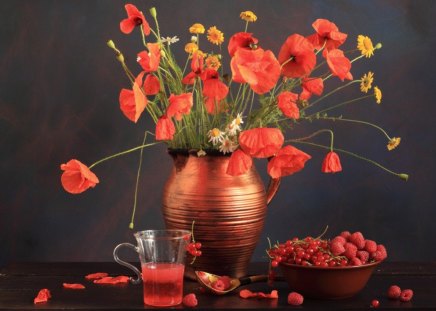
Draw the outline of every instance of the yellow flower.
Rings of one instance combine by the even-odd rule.
[[[374,51],[375,49],[371,40],[368,36],[359,35],[357,41],[357,48],[362,52],[360,53],[368,58],[374,55]]]
[[[382,95],[382,93],[380,89],[376,86],[374,88],[374,95],[376,99],[376,103],[379,104],[381,103]]]
[[[240,18],[245,21],[248,22],[255,22],[257,20],[257,16],[251,11],[245,11],[240,13]]]
[[[198,50],[197,51],[197,55],[202,58],[205,58],[207,55],[207,53],[202,52],[204,51]]]
[[[219,60],[218,56],[214,55],[211,55],[207,57],[205,63],[206,61],[206,67],[211,69],[218,70],[221,65],[221,64]]]
[[[198,45],[195,43],[194,43],[190,42],[192,43],[187,43],[185,46],[185,51],[190,54],[192,54],[198,50]]]
[[[361,79],[360,90],[365,93],[367,93],[369,89],[371,89],[373,81],[373,78],[374,74],[370,71],[369,70],[368,74],[364,74],[364,75]]]
[[[204,34],[205,30],[205,29],[203,25],[199,23],[197,23],[193,24],[189,29],[189,32],[193,34]]]
[[[401,138],[399,137],[395,137],[391,138],[387,145],[387,149],[390,151],[394,149],[400,144],[401,140]]]
[[[212,43],[212,44],[219,45],[223,43],[224,41],[224,36],[223,32],[222,32],[215,27],[217,26],[212,26],[214,27],[210,27],[207,32],[207,37],[208,41]]]

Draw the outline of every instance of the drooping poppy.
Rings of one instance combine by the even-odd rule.
[[[338,77],[342,82],[344,79],[351,80],[353,79],[350,71],[351,69],[351,63],[349,59],[345,57],[343,51],[338,49],[327,51],[324,53],[327,63],[333,75]]]
[[[213,114],[218,113],[223,109],[219,105],[221,100],[223,100],[227,95],[229,91],[227,85],[220,81],[218,71],[211,69],[207,69],[203,75],[204,80],[203,89],[203,95],[205,98],[205,105],[208,113]]]
[[[136,26],[138,26],[142,25],[144,34],[148,36],[150,33],[150,27],[144,16],[142,12],[138,10],[136,6],[132,4],[126,4],[125,7],[128,17],[120,22],[120,29],[123,33],[127,34],[131,33]]]
[[[302,83],[301,85],[303,90],[301,94],[300,95],[300,99],[307,100],[311,97],[312,94],[319,96],[322,94],[324,86],[322,78],[313,78],[307,77],[309,78],[304,78],[302,79]]]
[[[298,99],[298,94],[293,93],[288,91],[284,91],[277,96],[278,103],[278,107],[286,117],[294,119],[299,119],[300,115],[299,109],[296,103]]]
[[[172,140],[174,135],[176,131],[175,126],[172,120],[165,115],[164,115],[160,118],[159,118],[156,124],[155,139],[158,140]]]
[[[193,94],[191,93],[182,93],[184,94],[177,95],[171,94],[168,100],[170,104],[169,105],[167,109],[166,116],[167,114],[168,118],[175,117],[175,119],[179,121],[182,119],[182,115],[185,114],[185,115],[189,114],[191,109],[193,105]]]
[[[143,86],[145,94],[148,95],[155,95],[159,93],[160,87],[160,82],[158,78],[154,75],[152,74],[148,74],[145,79],[144,82]]]
[[[85,289],[85,286],[83,284],[77,283],[63,283],[63,288],[70,289]]]
[[[236,33],[230,38],[228,47],[228,51],[231,57],[233,57],[235,53],[238,48],[251,49],[253,45],[257,45],[258,43],[258,39],[253,37],[252,33],[242,32],[238,32],[240,33]]]
[[[122,89],[119,96],[120,108],[125,116],[130,120],[136,123],[147,105],[147,99],[142,90],[141,89],[140,85],[142,85],[142,79],[145,73],[146,72],[141,72],[135,80],[133,86],[133,90]]]
[[[249,171],[252,166],[253,162],[251,157],[242,150],[240,149],[235,150],[230,157],[227,168],[226,173],[229,175],[234,176],[238,176],[244,174]]]
[[[280,76],[280,65],[273,53],[269,50],[265,51],[260,48],[255,50],[237,49],[231,61],[232,78],[235,82],[242,83],[248,83],[253,91],[258,94],[264,94],[273,88],[276,84]]]
[[[61,182],[64,189],[68,192],[74,194],[82,193],[86,190],[91,187],[93,188],[99,181],[96,175],[85,165],[81,162],[75,159],[73,159],[65,164],[61,164],[60,168],[64,171],[61,177]]]
[[[159,66],[161,56],[159,43],[147,43],[147,45],[148,51],[143,51],[139,53],[138,54],[137,60],[138,62],[145,72],[156,72]]]
[[[324,46],[326,50],[331,50],[337,48],[344,43],[347,37],[347,34],[340,32],[337,26],[332,22],[326,19],[317,19],[312,25],[316,32],[315,34],[311,35],[307,38],[313,45],[315,49],[319,50]]]
[[[281,130],[277,128],[252,128],[254,129],[246,130],[241,132],[239,138],[239,144],[243,151],[252,157],[257,158],[266,158],[270,157],[274,155],[279,151],[282,146],[284,142],[284,137]]]
[[[324,173],[334,173],[342,171],[342,168],[338,154],[332,151],[330,151],[326,156],[323,161],[321,171]]]
[[[279,150],[276,156],[271,159],[268,163],[267,170],[269,175],[273,178],[277,178],[293,174],[303,169],[306,161],[310,159],[311,156],[296,148],[290,145],[288,145]]]
[[[41,289],[38,293],[36,297],[34,299],[34,304],[43,303],[47,302],[52,296],[51,295],[50,291],[47,289]]]
[[[285,42],[282,46],[279,53],[278,58],[279,63],[283,65],[282,70],[283,75],[287,77],[294,78],[306,76],[312,71],[316,64],[316,56],[314,52],[314,48],[312,44],[304,37],[298,34],[293,34],[287,38]]]
[[[198,75],[194,74],[196,73],[191,71],[192,72],[190,72],[182,79],[182,83],[186,85],[190,85],[194,84],[196,76]]]

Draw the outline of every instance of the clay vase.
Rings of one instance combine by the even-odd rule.
[[[271,179],[267,193],[259,175],[253,165],[249,172],[239,176],[231,176],[226,173],[228,162],[230,157],[218,154],[199,157],[194,153],[169,151],[174,161],[174,166],[165,186],[163,194],[163,215],[167,229],[179,229],[190,230],[194,220],[194,237],[196,241],[202,243],[202,255],[196,258],[194,264],[186,266],[188,277],[192,277],[195,269],[221,275],[228,275],[234,277],[246,276],[249,262],[254,251],[264,225],[267,205],[275,194],[280,183],[280,179]]]

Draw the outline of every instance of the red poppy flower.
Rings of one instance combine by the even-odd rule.
[[[316,32],[316,33],[312,35],[307,38],[314,46],[318,50],[322,48],[325,41],[325,49],[328,50],[336,49],[337,48],[344,43],[347,37],[347,34],[339,32],[338,27],[334,23],[329,21],[325,19],[317,19],[312,25]]]
[[[138,54],[138,58],[137,60],[138,62],[145,72],[156,72],[159,66],[161,54],[160,53],[160,48],[158,43],[147,43],[148,53],[147,51],[143,51]]]
[[[182,83],[186,85],[190,85],[194,84],[196,76],[198,76],[193,72],[192,71],[186,75],[182,80]]]
[[[300,99],[304,100],[308,100],[311,96],[313,94],[319,96],[321,95],[323,91],[323,87],[324,87],[322,78],[303,78],[302,81],[302,92],[300,95]]]
[[[332,151],[326,155],[326,156],[323,161],[321,171],[324,173],[334,173],[342,171],[342,168],[338,154]]]
[[[351,63],[349,59],[345,57],[343,51],[336,49],[330,51],[326,51],[324,54],[328,65],[333,75],[339,77],[341,81],[345,80],[343,79],[352,80],[353,78],[350,72],[351,67]]]
[[[274,155],[279,151],[282,146],[284,142],[284,137],[280,129],[276,128],[253,128],[255,129],[246,130],[241,132],[239,138],[239,143],[243,151],[252,157],[257,158],[266,158],[270,157]]]
[[[311,156],[296,148],[289,145],[284,147],[278,152],[276,156],[271,159],[268,163],[267,170],[269,175],[273,178],[277,178],[293,174],[303,169],[306,161],[310,159]]]
[[[133,90],[122,89],[119,96],[120,108],[126,117],[130,120],[136,123],[142,113],[145,109],[147,105],[147,99],[140,87],[142,84],[142,79],[145,73],[146,72],[141,72],[135,80],[133,86]]]
[[[283,65],[282,72],[286,77],[294,78],[297,77],[302,77],[310,74],[316,64],[316,56],[314,52],[314,48],[312,44],[304,37],[298,34],[294,34],[289,36],[281,48],[278,57],[279,62]]]
[[[150,27],[144,16],[142,12],[138,10],[136,6],[132,4],[126,4],[125,7],[128,17],[120,22],[120,28],[123,33],[127,34],[131,33],[136,26],[142,25],[144,34],[148,36],[150,33]]]
[[[275,86],[280,75],[280,65],[273,53],[269,50],[265,51],[259,48],[255,50],[237,49],[231,61],[231,68],[234,81],[240,83],[248,83],[254,92],[258,94],[262,94],[267,92]]]
[[[146,95],[155,95],[159,93],[160,87],[160,83],[159,79],[155,76],[151,74],[147,75],[144,81],[143,87]]]
[[[257,45],[259,39],[252,37],[252,33],[242,32],[240,32],[235,34],[230,38],[228,47],[228,51],[231,57],[233,57],[235,53],[238,48],[251,49],[252,44],[253,45]]]
[[[249,171],[252,166],[253,162],[252,163],[252,158],[243,151],[241,149],[237,149],[237,150],[233,152],[229,160],[228,165],[226,172],[229,175],[234,176],[238,176],[244,174]]]
[[[284,91],[277,96],[278,102],[278,107],[282,112],[285,116],[294,119],[298,119],[300,116],[299,109],[296,103],[298,99],[298,94],[293,93],[288,91]]]
[[[169,98],[169,103],[170,103],[167,109],[166,115],[170,118],[174,116],[176,120],[180,121],[182,119],[182,115],[185,114],[189,114],[191,109],[193,105],[193,94],[191,93],[182,93],[184,94],[177,95],[171,94]]]
[[[40,303],[44,303],[46,302],[52,297],[50,291],[47,289],[41,289],[38,293],[36,297],[34,299],[34,304]]]
[[[158,120],[156,124],[155,139],[158,140],[172,140],[175,133],[176,132],[174,124],[172,120],[165,115],[158,119]]]
[[[206,100],[205,101],[206,108],[208,113],[213,114],[220,112],[223,108],[218,106],[221,100],[223,100],[228,94],[229,90],[226,84],[219,80],[219,75],[217,71],[212,69],[207,69],[203,75],[204,80],[203,89],[203,94]]]
[[[86,190],[91,187],[93,188],[99,181],[96,175],[85,165],[77,160],[73,159],[65,164],[61,164],[60,168],[64,171],[61,177],[61,182],[64,189],[68,192],[74,194],[82,193]]]
[[[204,62],[204,57],[201,53],[197,52],[194,52],[192,56],[191,65],[191,71],[198,75],[202,73],[203,72]]]

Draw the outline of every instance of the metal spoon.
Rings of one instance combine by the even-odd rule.
[[[246,285],[257,282],[264,282],[268,280],[268,275],[255,275],[247,277],[235,278],[230,278],[230,287],[225,290],[219,290],[212,287],[212,283],[219,279],[220,276],[210,273],[202,271],[195,271],[196,276],[199,283],[203,285],[210,291],[215,294],[219,295],[223,295],[228,293],[236,289],[241,286]],[[281,279],[280,277],[276,277],[275,280]]]

